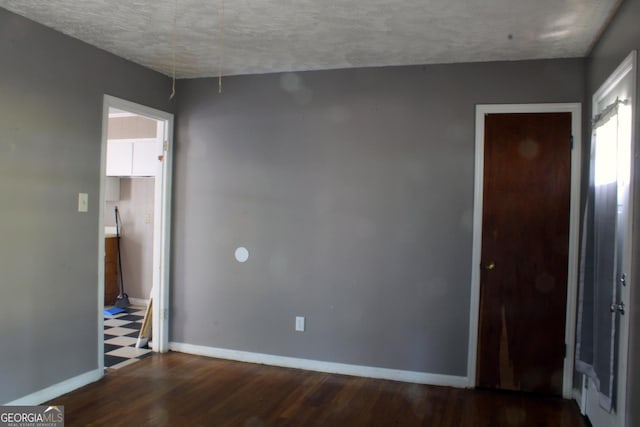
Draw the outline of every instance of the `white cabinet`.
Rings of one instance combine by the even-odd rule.
[[[131,176],[132,171],[133,151],[133,142],[130,140],[109,140],[107,143],[107,150],[106,173],[107,176]]]
[[[116,139],[107,141],[107,149],[106,176],[157,176],[161,163],[158,156],[162,155],[162,143],[156,139]]]
[[[154,176],[158,174],[158,169],[161,163],[161,162],[158,158],[162,153],[162,145],[157,141],[148,142],[138,141],[133,144],[132,176]]]

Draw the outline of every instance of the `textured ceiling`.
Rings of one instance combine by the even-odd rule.
[[[620,0],[293,0],[226,0],[224,7],[224,48],[221,62],[221,7],[224,0],[0,0],[0,6],[130,60],[172,76],[174,34],[173,25],[176,16],[175,49],[176,76],[181,77],[217,76],[220,64],[224,75],[373,66],[570,57],[584,56]]]

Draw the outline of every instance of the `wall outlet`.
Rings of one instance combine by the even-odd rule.
[[[295,319],[295,330],[298,331],[302,332],[305,331],[305,317],[301,316],[297,316]]]
[[[88,212],[88,194],[86,193],[78,193],[78,212]]]

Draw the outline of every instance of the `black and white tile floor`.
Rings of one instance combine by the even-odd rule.
[[[118,314],[112,316],[108,315],[104,315],[104,364],[105,368],[114,369],[118,369],[150,356],[154,353],[149,348],[136,348],[137,339],[144,318],[145,308],[141,307],[131,306],[126,308],[126,312]]]

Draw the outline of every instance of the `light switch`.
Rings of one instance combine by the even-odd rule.
[[[78,196],[78,212],[88,212],[88,194],[86,193],[79,193]]]
[[[297,316],[295,320],[295,330],[297,331],[304,332],[305,328],[305,317],[299,316]]]

